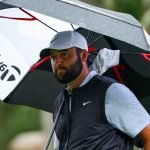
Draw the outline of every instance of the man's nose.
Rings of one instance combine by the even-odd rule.
[[[55,64],[61,64],[62,63],[62,59],[58,54],[55,59]]]

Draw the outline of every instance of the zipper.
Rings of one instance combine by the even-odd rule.
[[[69,105],[68,118],[68,135],[66,143],[66,149],[69,150],[69,142],[70,136],[70,132],[71,118],[71,97],[70,95],[69,101]]]

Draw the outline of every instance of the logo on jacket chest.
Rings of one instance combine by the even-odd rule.
[[[88,105],[89,104],[93,102],[91,101],[85,101],[81,104],[84,106]]]

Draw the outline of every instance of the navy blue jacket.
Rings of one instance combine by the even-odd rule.
[[[129,137],[117,129],[113,128],[108,122],[105,113],[105,95],[107,90],[109,86],[115,82],[114,80],[107,77],[97,75],[91,79],[87,84],[81,87],[77,88],[72,91],[71,104],[71,113],[68,109],[68,104],[67,91],[61,92],[56,101],[55,109],[54,114],[54,119],[56,115],[63,95],[65,99],[64,104],[57,126],[55,130],[58,138],[60,142],[60,150],[133,150],[133,140]]]

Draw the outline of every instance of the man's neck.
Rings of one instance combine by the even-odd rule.
[[[78,77],[71,82],[67,84],[68,89],[72,91],[73,89],[78,88],[87,76],[89,74],[90,70],[85,70],[87,71],[82,71]]]

